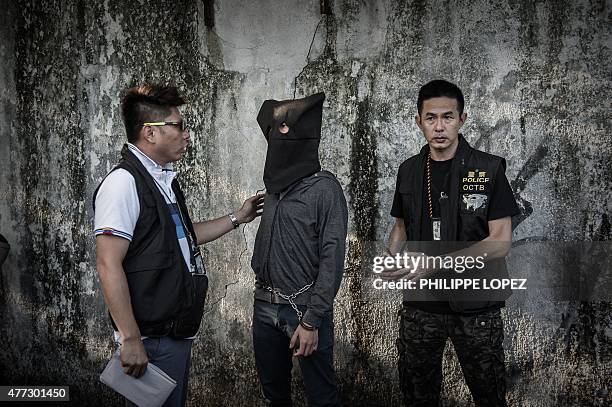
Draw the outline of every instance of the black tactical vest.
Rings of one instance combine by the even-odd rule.
[[[462,135],[459,135],[459,144],[451,165],[448,198],[440,199],[441,241],[458,242],[447,246],[457,250],[484,239],[489,235],[487,215],[488,206],[498,172],[505,172],[506,163],[503,158],[474,149],[467,142]],[[404,220],[408,241],[418,241],[421,235],[424,173],[429,153],[429,146],[425,145],[418,154],[408,159],[402,163],[399,170],[400,178],[399,191],[402,197]],[[449,304],[454,311],[469,313],[504,306],[504,301],[512,291],[507,290],[496,294],[499,301],[465,301],[465,292],[460,300],[454,297],[456,291],[450,293]],[[508,278],[505,259],[498,259],[487,262],[487,269],[492,270],[496,278]],[[413,244],[410,250],[420,251],[418,245]]]
[[[187,268],[177,239],[176,228],[167,205],[153,178],[139,160],[125,145],[121,152],[122,158],[119,163],[111,172],[119,168],[126,170],[134,177],[140,204],[140,212],[128,250],[122,264],[127,279],[134,316],[142,336],[161,336],[170,335],[176,323],[189,313],[194,303],[198,302],[193,280]],[[194,229],[185,204],[185,198],[175,178],[171,185],[185,222],[191,234],[195,237]],[[95,211],[95,200],[100,184],[94,192],[93,198]],[[117,328],[111,318],[114,328]]]

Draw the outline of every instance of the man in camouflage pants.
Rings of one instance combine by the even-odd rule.
[[[506,275],[504,258],[510,248],[512,235],[511,216],[520,213],[505,175],[505,159],[472,148],[458,131],[466,120],[463,94],[457,86],[442,80],[436,80],[424,85],[419,92],[416,121],[427,142],[420,153],[406,160],[399,168],[395,193],[391,215],[395,217],[395,223],[389,237],[389,254],[401,253],[406,240],[415,241],[427,255],[440,255],[444,250],[432,254],[428,249],[439,250],[432,242],[460,245],[463,251],[450,253],[456,258],[460,252],[463,256],[488,251],[487,264],[497,264]],[[450,294],[429,296],[417,300],[415,293],[405,289],[397,345],[399,356],[399,377],[405,405],[410,406],[438,406],[442,379],[442,358],[447,339],[451,339],[476,406],[505,406],[505,376],[503,343],[503,325],[499,309],[505,305],[503,300],[470,297],[469,302],[459,301]],[[411,270],[403,269],[383,273],[383,278],[395,279],[405,276],[412,280],[441,276],[441,271],[424,268]]]

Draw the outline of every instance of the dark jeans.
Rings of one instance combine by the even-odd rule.
[[[282,304],[273,304],[255,299],[254,304],[253,329],[253,338],[256,366],[266,403],[271,406],[291,406],[291,387],[292,351],[289,347],[290,340],[298,324],[298,318],[296,313],[290,305]],[[340,399],[336,384],[333,362],[334,329],[332,313],[324,317],[318,331],[318,347],[310,356],[298,358],[303,378],[309,406],[341,406]],[[300,306],[302,313],[306,310],[306,306]]]
[[[193,340],[189,339],[173,339],[169,337],[161,337],[159,338],[145,338],[143,342],[149,361],[164,371],[169,376],[177,382],[177,385],[166,401],[163,405],[165,407],[180,407],[185,405],[187,393],[192,344]],[[131,407],[136,405],[126,399],[126,406]]]
[[[472,394],[476,406],[506,406],[505,395],[506,391],[503,343],[503,325],[499,309],[474,315],[449,315],[429,313],[404,304],[400,312],[400,331],[397,343],[399,358],[398,362],[400,382],[405,406],[438,406],[442,379],[442,358],[447,338],[451,339],[456,352],[467,384]]]

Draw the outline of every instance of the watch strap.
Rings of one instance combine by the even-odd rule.
[[[237,219],[235,215],[233,213],[229,213],[228,216],[232,224],[234,229],[238,228],[240,224]]]

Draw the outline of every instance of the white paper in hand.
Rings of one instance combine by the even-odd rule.
[[[124,373],[119,357],[119,350],[113,354],[113,356],[100,376],[101,381],[132,402],[139,406],[145,406],[158,407],[162,405],[176,386],[176,381],[171,378],[159,368],[151,363],[148,363],[146,372],[140,378],[135,378]]]

